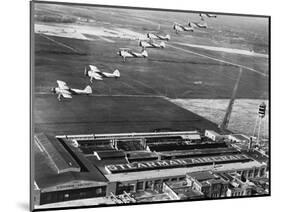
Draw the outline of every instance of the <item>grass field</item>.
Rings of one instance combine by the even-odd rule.
[[[148,94],[165,95],[171,98],[226,98],[230,96],[238,73],[238,68],[233,66],[197,56],[190,53],[183,52],[168,47],[162,51],[153,49],[149,51],[149,59],[134,59],[128,60],[125,64],[116,54],[119,47],[130,46],[134,48],[138,42],[134,41],[125,42],[121,40],[117,43],[97,42],[57,37],[51,39],[64,44],[78,50],[76,52],[59,45],[41,36],[36,35],[35,44],[36,71],[35,74],[35,90],[40,91],[55,86],[57,79],[64,80],[74,87],[84,86],[90,82],[83,74],[84,67],[89,64],[93,64],[99,67],[104,71],[112,72],[116,68],[120,70],[121,76],[119,81],[106,80],[103,82],[96,82],[93,86],[95,93],[102,94],[130,94]],[[267,90],[267,78],[255,73],[245,70],[240,84],[237,96],[239,98],[267,98],[268,94]],[[199,86],[193,83],[197,81],[203,81]],[[184,50],[188,47],[182,47]]]
[[[215,127],[216,125],[162,98],[154,98],[150,96],[166,96],[172,99],[226,99],[230,97],[239,69],[235,64],[245,66],[236,98],[259,99],[268,99],[268,58],[237,54],[237,50],[230,53],[195,47],[198,45],[215,46],[232,49],[252,50],[259,54],[268,54],[266,20],[242,17],[220,16],[216,19],[208,20],[209,29],[198,29],[193,33],[181,33],[177,34],[172,31],[173,22],[186,22],[188,18],[199,22],[199,14],[173,13],[104,8],[91,8],[38,4],[36,8],[35,25],[37,32],[35,36],[35,84],[34,88],[35,100],[35,131],[64,134],[84,133],[150,131],[157,128],[170,128],[174,130],[186,130],[192,128],[198,129]],[[56,86],[56,80],[63,80],[70,86],[76,88],[83,88],[89,84],[89,79],[83,75],[84,67],[89,64],[93,64],[97,66],[103,71],[111,72],[116,69],[120,70],[121,75],[120,79],[106,79],[92,84],[94,96],[90,97],[73,96],[73,100],[58,102],[55,96],[51,94],[50,89]],[[156,30],[170,34],[172,38],[167,44],[167,48],[161,50],[152,48],[148,50],[149,57],[145,59],[129,59],[124,63],[116,53],[120,47],[129,47],[140,52],[137,36],[144,36],[147,32]],[[204,100],[197,108],[204,110],[204,104]]]
[[[269,106],[268,101],[262,100],[240,99],[235,101],[229,124],[229,130],[236,133],[242,133],[251,136],[253,135],[258,110],[258,106],[263,102],[265,102],[268,108]],[[228,106],[229,100],[221,99],[173,99],[172,102],[203,117],[217,124],[221,124],[222,121],[225,115],[225,110]],[[268,138],[269,134],[269,126],[268,109],[266,115],[262,122],[261,129],[261,136]],[[255,135],[257,137],[257,129]]]
[[[36,95],[35,104],[35,128],[35,132],[43,132],[54,135],[57,134],[76,134],[99,133],[146,132],[153,131],[157,129],[183,130],[193,130],[216,129],[216,125],[211,122],[168,101],[160,97],[133,97],[125,96],[121,97],[101,96],[76,96],[70,101],[59,102],[51,95]]]

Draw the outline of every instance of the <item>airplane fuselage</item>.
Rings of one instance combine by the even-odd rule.
[[[204,17],[211,18],[217,18],[217,15],[210,14],[206,13],[200,13],[199,15],[201,18],[201,20],[204,20]]]
[[[105,72],[97,72],[89,70],[88,73],[88,75],[89,77],[100,78],[101,81],[102,79],[103,78],[118,78],[118,76],[114,75],[116,74]]]
[[[144,48],[165,48],[165,43],[163,41],[160,43],[150,42],[144,41],[140,41],[140,46]]]
[[[185,31],[193,32],[194,30],[195,29],[191,26],[184,26],[180,25],[176,24],[178,25],[174,25],[174,30],[176,30],[176,32],[180,32]]]
[[[122,50],[120,50],[116,53],[120,56],[123,57],[123,61],[125,62],[125,58],[144,58],[148,57],[148,55],[146,51],[142,51],[141,53],[130,51]]]
[[[120,51],[120,56],[125,57],[143,57],[145,56],[140,53],[134,52]]]
[[[84,94],[90,94],[86,91],[81,89],[67,88],[69,89],[62,89],[58,87],[51,89],[55,92],[54,93],[59,95],[60,94],[64,93],[69,95]]]
[[[117,70],[113,71],[113,73],[103,72],[101,72],[97,67],[93,65],[89,65],[90,69],[91,70],[87,70],[87,68],[85,68],[85,75],[89,77],[91,82],[92,82],[93,79],[98,80],[103,80],[103,78],[116,78],[116,79],[120,77],[120,73],[119,70],[115,69]]]
[[[147,37],[151,39],[156,39],[168,41],[170,40],[170,36],[168,35],[164,36],[151,33],[149,33],[148,32]]]
[[[195,25],[199,28],[207,28],[207,25],[206,24],[202,24],[198,23]]]

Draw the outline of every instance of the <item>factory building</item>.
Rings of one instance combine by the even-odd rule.
[[[213,198],[226,197],[226,195],[228,188],[228,182],[220,177],[220,176],[210,172],[211,171],[205,171],[203,172],[197,172],[191,173],[187,175],[187,180],[188,184],[191,184],[191,187],[195,190],[200,192],[203,193],[206,198]]]
[[[247,196],[251,196],[253,193],[253,189],[255,188],[255,184],[248,180],[243,181],[242,178],[242,176],[237,173],[220,173],[219,176],[225,180],[228,181],[228,186],[227,195],[228,197]]]
[[[35,153],[34,200],[37,205],[77,199],[103,197],[109,197],[113,195],[122,195],[126,193],[136,193],[146,191],[152,191],[163,192],[163,188],[168,186],[180,195],[184,196],[177,187],[171,184],[183,182],[189,176],[198,192],[188,192],[196,198],[202,194],[209,197],[220,197],[226,195],[224,180],[213,178],[201,180],[200,175],[194,177],[194,173],[229,173],[237,173],[246,178],[257,178],[265,176],[266,165],[257,161],[248,155],[223,142],[199,142],[202,136],[196,131],[183,131],[181,132],[169,132],[106,134],[76,135],[66,135],[53,137],[40,134],[35,134]],[[204,193],[207,188],[204,183],[219,184],[221,188],[220,193],[209,196]],[[208,190],[213,189],[212,185]],[[189,198],[187,194],[184,198]]]

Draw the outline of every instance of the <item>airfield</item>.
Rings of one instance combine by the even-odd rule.
[[[187,17],[193,20],[200,20],[198,14],[155,11],[145,11],[108,8],[74,7],[64,5],[50,5],[38,4],[35,9],[35,37],[34,45],[35,49],[34,80],[34,123],[35,132],[42,132],[53,135],[66,134],[141,132],[146,132],[164,129],[172,130],[209,129],[216,130],[218,125],[194,113],[175,104],[169,100],[182,99],[230,99],[240,66],[244,69],[236,98],[261,100],[268,99],[269,82],[268,71],[268,46],[266,22],[260,18],[238,17],[219,15],[217,19],[207,19],[209,28],[195,30],[195,32],[183,32],[176,34],[172,29],[173,22],[187,22]],[[98,66],[102,71],[111,72],[117,68],[122,76],[118,79],[105,79],[101,81],[96,81],[91,85],[93,89],[93,96],[75,96],[70,100],[58,101],[55,95],[50,92],[51,88],[56,87],[56,80],[62,80],[72,87],[82,89],[90,83],[88,78],[84,76],[84,66],[91,64]],[[138,45],[138,39],[144,39],[146,32],[157,31],[171,35],[171,40],[167,42],[165,49],[148,49],[148,58],[136,59],[129,59],[125,62],[116,54],[119,48],[127,47],[137,51],[142,50]]]

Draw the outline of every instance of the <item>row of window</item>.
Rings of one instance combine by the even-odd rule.
[[[162,189],[162,185],[164,182],[168,182],[170,181],[172,182],[181,181],[185,179],[185,175],[181,177],[167,178],[154,180],[148,181],[139,181],[135,184],[123,184],[121,183],[117,184],[117,194],[119,193],[123,193],[123,191],[130,192],[134,192],[134,190],[138,191],[145,190],[151,190],[153,189],[160,190]]]
[[[248,177],[254,177],[252,178],[259,177],[263,177],[265,174],[265,168],[261,168],[263,169],[256,169],[252,170],[254,169],[239,171],[237,171],[237,173],[242,175],[243,176],[247,178]]]

